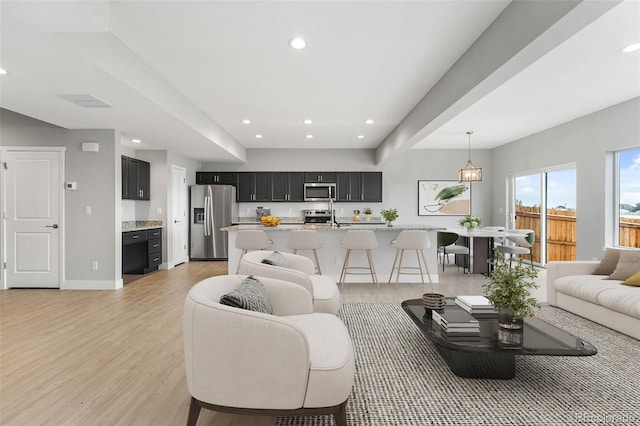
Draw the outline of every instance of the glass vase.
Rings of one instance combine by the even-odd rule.
[[[510,309],[506,308],[502,306],[499,306],[498,311],[498,323],[499,327],[506,329],[512,329],[510,330],[521,329],[523,326],[523,320],[514,318],[514,312]]]

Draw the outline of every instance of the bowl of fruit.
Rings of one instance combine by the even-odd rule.
[[[261,219],[261,223],[265,226],[270,227],[274,227],[278,225],[279,225],[280,221],[279,217],[275,216],[269,216],[271,215],[267,216],[262,216]]]

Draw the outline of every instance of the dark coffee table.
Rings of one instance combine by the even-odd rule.
[[[574,336],[555,326],[535,317],[524,318],[523,330],[517,331],[502,330],[498,327],[497,314],[489,314],[473,315],[480,323],[480,336],[452,336],[447,334],[440,325],[433,321],[431,311],[424,308],[421,298],[403,301],[401,306],[416,324],[427,338],[433,342],[452,372],[460,377],[471,378],[508,379],[515,377],[515,355],[587,356],[596,354],[597,350],[593,345]],[[463,310],[455,303],[454,298],[445,298],[446,303],[444,310]]]

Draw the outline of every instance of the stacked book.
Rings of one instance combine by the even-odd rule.
[[[493,314],[496,312],[493,305],[491,303],[486,297],[482,296],[458,296],[454,299],[456,304],[467,312],[471,314]]]
[[[477,335],[480,331],[480,326],[478,321],[468,313],[462,310],[445,310],[442,312],[432,311],[432,319],[441,326],[448,335]]]

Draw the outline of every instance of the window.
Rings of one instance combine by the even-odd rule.
[[[576,259],[576,170],[574,165],[566,165],[552,168],[531,174],[516,176],[512,179],[513,196],[509,226],[518,229],[531,229],[535,231],[535,242],[532,250],[534,262],[543,265],[550,261]]]
[[[616,157],[617,169],[617,185],[618,211],[617,218],[618,222],[617,226],[618,234],[617,243],[619,246],[632,247],[640,247],[640,148],[627,150],[618,152]]]

